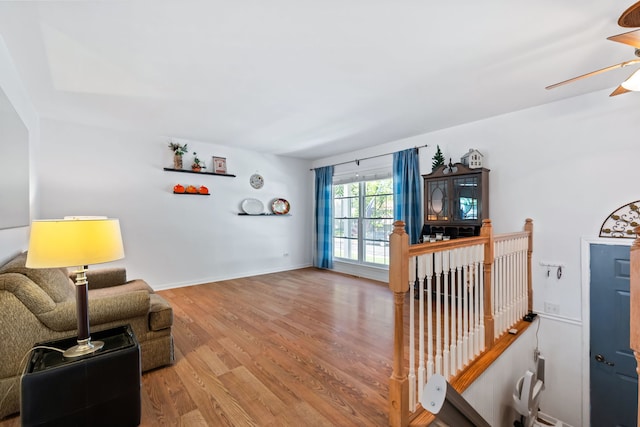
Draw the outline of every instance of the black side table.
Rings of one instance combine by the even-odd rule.
[[[140,424],[141,414],[141,368],[139,344],[129,325],[91,334],[93,340],[104,341],[104,347],[99,351],[79,358],[65,359],[59,351],[37,348],[33,351],[21,381],[21,420],[23,426],[136,426]],[[38,344],[64,350],[76,344],[76,337]]]

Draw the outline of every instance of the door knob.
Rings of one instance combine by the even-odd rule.
[[[594,357],[597,362],[606,364],[606,365],[610,366],[614,366],[616,364],[606,360],[604,356],[600,354],[598,354]]]

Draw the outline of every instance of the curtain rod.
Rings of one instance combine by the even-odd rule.
[[[354,162],[359,166],[360,161],[365,160],[381,157],[393,154],[395,153],[393,152],[389,153],[387,153],[371,156],[353,160],[354,161],[348,161],[337,163],[330,166],[335,166],[342,165]],[[426,144],[422,146],[418,146],[414,147],[414,149],[419,150],[419,148],[425,148],[429,146]],[[313,171],[318,168],[311,168],[310,171]],[[327,166],[329,165],[325,165],[325,167]]]

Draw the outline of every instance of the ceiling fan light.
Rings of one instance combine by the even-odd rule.
[[[622,87],[628,90],[633,91],[640,91],[640,70],[636,70],[629,78],[622,83],[621,84]]]

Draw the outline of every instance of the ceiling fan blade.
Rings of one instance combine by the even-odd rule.
[[[615,96],[629,92],[630,92],[630,90],[623,88],[625,87],[619,86],[609,95],[610,97]]]
[[[618,25],[622,27],[628,27],[632,28],[636,27],[640,27],[640,1],[631,6],[623,12],[618,21]]]
[[[627,61],[607,67],[582,75],[548,86],[545,89],[549,90],[581,79],[589,77],[612,70],[625,67],[631,65],[635,64],[640,63],[640,59],[635,59]]]
[[[625,33],[608,37],[607,40],[619,42],[625,44],[630,45],[636,48],[640,48],[640,30],[636,30]],[[639,24],[640,27],[640,21]]]

